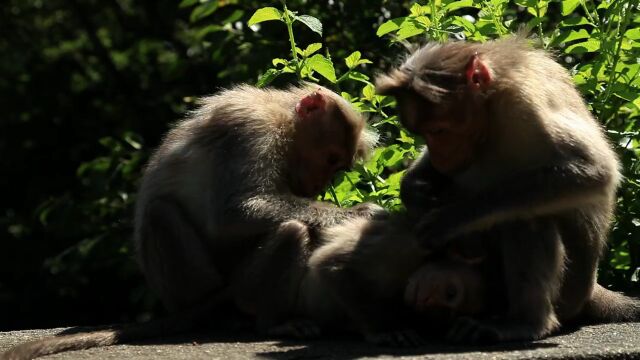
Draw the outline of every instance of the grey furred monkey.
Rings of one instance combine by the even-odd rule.
[[[415,52],[398,68],[378,77],[376,84],[378,93],[396,96],[401,122],[410,130],[424,136],[428,150],[407,172],[402,182],[401,197],[416,222],[415,228],[421,245],[426,248],[440,248],[453,239],[487,230],[499,245],[507,296],[508,311],[501,323],[494,323],[464,318],[453,329],[449,338],[459,341],[492,341],[538,339],[551,334],[563,323],[572,321],[587,313],[607,321],[640,320],[639,302],[607,290],[596,284],[597,265],[605,248],[620,177],[618,159],[600,125],[589,112],[567,71],[545,52],[531,48],[524,40],[515,37],[486,43],[455,42],[428,45]]]
[[[255,315],[260,328],[268,334],[301,338],[314,338],[327,330],[332,334],[348,331],[361,334],[368,341],[379,345],[398,346],[414,346],[424,343],[420,333],[433,330],[428,318],[421,315],[430,312],[443,312],[460,315],[477,314],[485,309],[484,273],[473,266],[484,259],[484,254],[461,253],[453,246],[444,254],[433,254],[419,246],[410,226],[412,220],[401,214],[379,214],[373,218],[352,218],[342,223],[324,228],[314,234],[310,233],[308,227],[298,221],[287,221],[255,252],[234,279],[234,292],[238,306],[246,312]]]
[[[313,200],[336,172],[349,167],[355,159],[367,153],[376,142],[377,136],[366,128],[364,120],[345,100],[328,89],[316,85],[307,84],[283,90],[260,89],[244,84],[200,100],[200,106],[170,131],[152,157],[145,171],[136,205],[135,240],[139,262],[150,286],[172,314],[167,318],[146,323],[117,327],[107,330],[48,338],[19,345],[0,355],[1,359],[27,359],[63,351],[108,345],[188,330],[218,307],[233,300],[231,277],[256,247],[285,221],[299,220],[311,229],[332,225],[354,216],[368,216],[381,210],[377,205],[366,204],[346,209]]]
[[[368,152],[377,137],[365,128],[364,120],[347,101],[324,87],[309,85],[279,90],[240,86],[201,100],[201,106],[169,132],[149,163],[144,175],[136,208],[135,239],[139,260],[150,286],[160,297],[169,310],[177,310],[201,300],[228,284],[228,279],[242,259],[263,238],[285,221],[298,220],[312,228],[335,224],[351,216],[371,214],[380,208],[369,203],[347,210],[311,199],[323,189],[337,171],[350,167],[354,158]]]

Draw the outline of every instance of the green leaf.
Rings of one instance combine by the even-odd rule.
[[[555,45],[563,43],[567,43],[578,40],[585,39],[590,39],[590,34],[584,29],[578,29],[580,30],[563,31],[556,37],[553,40],[551,44]]]
[[[403,22],[408,18],[404,17],[399,17],[401,18],[397,18],[389,20],[382,24],[378,29],[376,33],[377,36],[380,37],[388,33],[398,30]]]
[[[351,80],[357,81],[367,84],[371,83],[369,81],[370,78],[366,75],[362,73],[356,71],[352,71],[348,73],[347,78]]]
[[[582,42],[571,45],[565,49],[565,53],[574,54],[581,54],[586,53],[595,52],[600,49],[601,44],[599,40],[595,39],[589,39],[586,41]]]
[[[372,84],[368,84],[362,89],[362,93],[365,100],[366,99],[370,101],[374,98],[375,94],[375,88]]]
[[[401,40],[417,35],[421,34],[425,32],[425,30],[426,29],[417,27],[414,22],[410,21],[406,21],[408,22],[403,23],[400,29],[398,30],[397,35],[400,40]]]
[[[320,54],[317,54],[307,60],[307,65],[312,69],[324,77],[331,82],[334,83],[337,81],[333,64],[330,59],[327,58]]]
[[[257,87],[263,87],[269,84],[282,73],[280,70],[275,69],[271,68],[266,71],[258,80],[256,84]]]
[[[279,58],[276,58],[272,59],[272,64],[277,67],[279,65],[287,66],[289,63],[289,61],[285,59]]]
[[[303,15],[299,16],[295,16],[295,19],[303,23],[313,31],[322,36],[323,26],[322,28],[322,23],[316,18],[312,16],[308,15]]]
[[[244,14],[244,11],[239,9],[236,9],[225,19],[221,22],[224,24],[234,23],[242,18]]]
[[[571,18],[567,18],[563,20],[560,24],[560,27],[570,27],[591,24],[586,18],[582,17],[573,17]]]
[[[346,100],[350,102],[352,102],[356,99],[350,94],[346,92],[341,92],[341,97],[342,97]]]
[[[310,56],[322,48],[322,44],[320,43],[313,43],[309,45],[308,45],[304,51],[303,50],[302,54],[304,57],[308,57]]]
[[[197,1],[199,0],[184,0],[179,4],[179,8],[184,8],[192,6],[199,2]]]
[[[445,10],[447,13],[450,12],[463,8],[477,8],[478,6],[474,4],[474,0],[461,0],[459,1],[455,1],[445,6]]]
[[[410,12],[412,16],[419,16],[424,14],[425,12],[423,6],[417,3],[414,3],[410,9]]]
[[[580,0],[562,0],[562,16],[566,16],[572,13],[580,4]]]
[[[347,66],[350,70],[354,68],[360,64],[361,54],[359,51],[354,51],[354,52],[350,54],[346,59],[345,57],[345,62]]]
[[[637,28],[633,28],[625,32],[625,37],[632,40],[640,40],[640,28],[636,27]]]
[[[218,7],[218,1],[210,1],[194,8],[190,16],[190,21],[193,22],[197,21],[213,13]]]
[[[415,18],[414,19],[415,23],[421,25],[425,29],[429,29],[427,28],[431,27],[431,21],[428,17],[424,16],[419,16]]]
[[[210,24],[210,25],[204,27],[197,31],[196,35],[195,35],[197,39],[201,40],[207,35],[214,32],[224,31],[224,29],[222,26],[214,24]]]
[[[276,20],[281,20],[282,14],[279,10],[273,7],[265,7],[255,11],[255,12],[248,21],[248,25],[251,26],[262,22]]]

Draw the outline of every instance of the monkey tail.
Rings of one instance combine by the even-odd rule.
[[[586,322],[591,323],[608,323],[625,322],[640,321],[640,299],[627,296],[617,292],[611,291],[596,283],[591,298],[584,307],[583,312]]]
[[[25,360],[67,351],[79,350],[97,347],[108,346],[128,342],[182,333],[191,330],[205,319],[220,305],[232,299],[231,289],[227,287],[205,303],[185,311],[171,315],[167,317],[136,324],[129,324],[108,328],[110,329],[54,336],[19,344],[0,354],[0,360]]]

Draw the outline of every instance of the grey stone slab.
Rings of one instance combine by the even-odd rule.
[[[42,359],[231,359],[271,359],[275,360],[296,359],[385,359],[389,358],[408,359],[436,359],[441,360],[482,359],[640,359],[640,322],[626,324],[610,324],[584,327],[574,332],[556,336],[541,341],[525,343],[513,343],[487,347],[470,347],[446,345],[432,345],[409,349],[382,348],[351,340],[324,340],[303,342],[263,340],[250,335],[227,334],[223,335],[188,334],[145,343],[121,345],[51,355]],[[15,331],[0,333],[0,351],[19,343],[57,333],[63,329]]]

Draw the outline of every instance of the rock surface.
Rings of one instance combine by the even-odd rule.
[[[640,359],[640,323],[588,326],[573,332],[530,343],[514,343],[488,347],[466,347],[446,345],[433,345],[408,349],[380,348],[356,341],[280,341],[266,340],[247,335],[217,335],[191,334],[167,338],[150,342],[91,349],[52,355],[42,359],[240,359],[273,359],[277,360],[292,359],[380,359],[391,358],[414,359],[543,359]],[[0,333],[0,351],[19,343],[57,333],[64,329],[15,331]]]

